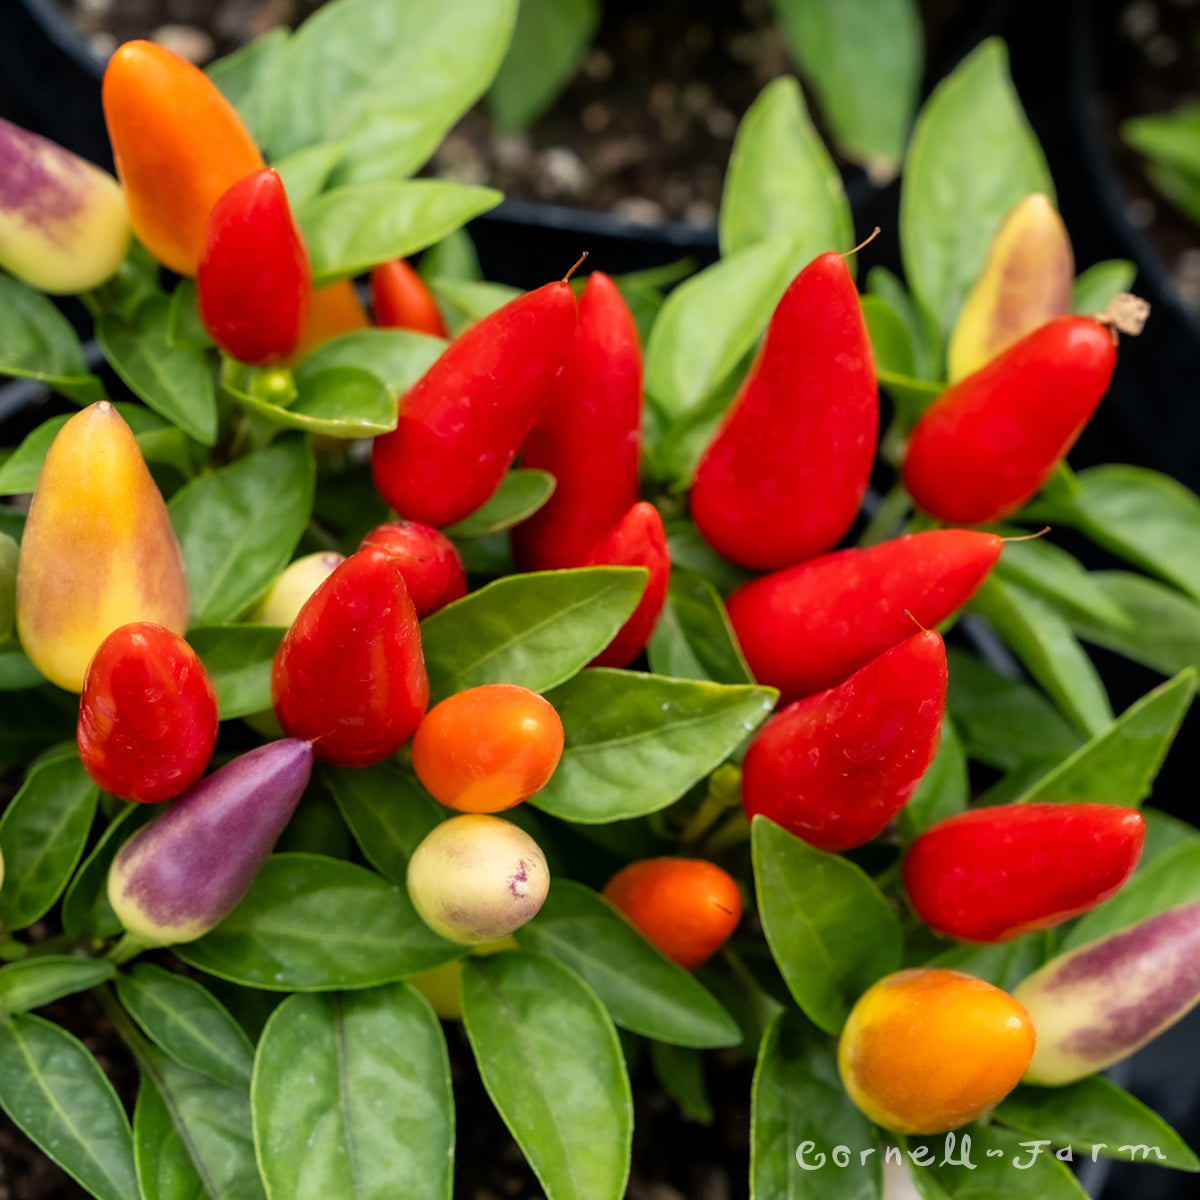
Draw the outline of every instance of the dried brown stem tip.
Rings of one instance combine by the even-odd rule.
[[[1132,336],[1140,334],[1150,313],[1150,304],[1143,299],[1128,293],[1120,293],[1113,298],[1102,312],[1096,316],[1097,320],[1114,330]]]

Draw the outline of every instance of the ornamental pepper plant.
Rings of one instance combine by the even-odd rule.
[[[477,275],[468,224],[500,194],[416,173],[497,71],[514,26],[516,0],[334,0],[292,33],[275,32],[201,74],[160,48],[130,42],[113,55],[103,97],[120,182],[28,132],[0,127],[0,373],[41,382],[45,394],[0,461],[0,753],[14,788],[0,818],[0,1104],[21,1131],[98,1200],[450,1196],[455,1189],[455,1087],[475,1072],[549,1200],[620,1200],[633,1159],[633,1088],[661,1087],[692,1121],[712,1120],[714,1062],[750,1110],[749,1190],[756,1197],[882,1196],[885,1156],[928,1198],[992,1194],[1053,1200],[1081,1196],[1070,1161],[1152,1144],[1168,1168],[1200,1170],[1193,1148],[1134,1096],[1097,1074],[1167,1028],[1200,1000],[1200,832],[1166,812],[1154,779],[1194,695],[1200,648],[1200,500],[1160,474],[1119,464],[1074,471],[1065,460],[1144,317],[1123,261],[1075,264],[1047,165],[1013,93],[1002,43],[980,44],[923,103],[903,166],[898,219],[903,279],[859,241],[843,186],[790,77],[768,84],[742,120],[727,173],[715,264],[625,277],[600,257],[552,264],[528,293]],[[77,1029],[84,1013],[104,1013],[140,1082],[120,1097]],[[1167,677],[1114,712],[1093,647]]]

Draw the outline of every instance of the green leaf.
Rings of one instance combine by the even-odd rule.
[[[647,648],[651,670],[660,675],[730,684],[753,683],[753,678],[739,647],[723,603],[717,591],[704,575],[679,566],[672,566],[666,601]]]
[[[1193,103],[1184,105],[1174,111],[1137,117],[1122,122],[1120,131],[1122,139],[1129,145],[1144,155],[1180,171],[1192,174],[1200,174],[1200,104]]]
[[[645,354],[645,387],[663,413],[674,420],[695,410],[713,393],[755,344],[789,281],[805,263],[795,242],[790,237],[773,237],[726,257],[679,285],[667,298],[647,344]]]
[[[785,76],[768,83],[744,115],[734,141],[724,187],[719,222],[721,253],[728,256],[772,238],[795,238],[795,259],[803,265],[826,250],[848,251],[853,245],[853,223],[839,174],[810,121],[799,86],[793,78]]]
[[[919,10],[913,0],[773,0],[772,5],[806,81],[814,90],[834,142],[842,156],[863,165],[877,186],[890,181],[898,171],[917,101],[923,66],[923,35]]]
[[[277,27],[237,50],[209,64],[204,71],[226,98],[236,109],[257,143],[265,142],[264,128],[268,105],[271,74],[284,50],[290,35],[286,28]]]
[[[176,286],[169,298],[167,321],[167,335],[169,343],[175,348],[211,349],[215,344],[200,320],[197,304],[197,287],[194,279],[184,277]]]
[[[902,318],[880,297],[869,294],[861,297],[861,308],[871,344],[877,372],[884,372],[893,377],[914,378],[916,371],[915,356],[908,328]]]
[[[216,691],[219,715],[223,721],[272,708],[270,676],[274,655],[285,630],[278,627],[234,624],[198,627],[189,631],[188,640],[200,658],[213,682]]]
[[[16,580],[19,555],[19,545],[15,538],[0,532],[0,645],[12,641],[15,631],[16,607]],[[33,669],[33,674],[29,681],[29,687],[42,681],[41,673]]]
[[[555,489],[555,478],[551,473],[537,469],[528,468],[508,470],[497,489],[483,505],[467,517],[443,530],[449,536],[457,540],[484,536],[507,529],[530,516],[545,504]]]
[[[943,722],[939,747],[933,761],[922,777],[918,787],[898,815],[897,823],[902,837],[907,843],[935,823],[965,809],[970,796],[967,759],[962,743],[951,720],[946,717]]]
[[[150,963],[138,963],[117,979],[117,992],[121,1002],[153,1042],[177,1064],[235,1089],[249,1088],[255,1050],[246,1035],[216,998],[198,981],[169,971]]]
[[[0,1022],[0,1104],[16,1125],[47,1155],[98,1200],[139,1200],[130,1128],[118,1097],[92,1054],[77,1039],[53,1023],[29,1014],[19,1014]]]
[[[113,977],[115,969],[110,962],[69,955],[40,955],[0,967],[0,1013],[12,1015],[43,1006],[65,996],[92,988]]]
[[[505,952],[484,958],[472,957],[464,966],[462,983],[464,1024],[486,1089],[548,1195],[557,1200],[621,1200],[629,1172],[633,1121],[631,1091],[615,1029],[596,995],[568,968],[551,959],[517,952]]]
[[[155,815],[155,804],[125,804],[105,830],[72,879],[64,895],[61,916],[64,931],[78,940],[88,936],[103,938],[114,936],[124,929],[107,899],[107,878],[111,862],[124,841]]]
[[[376,264],[398,257],[406,257],[435,242],[501,201],[502,194],[492,189],[436,180],[362,183],[335,188],[315,196],[297,211],[297,220],[306,243],[315,284],[319,286],[369,270]]]
[[[704,1056],[699,1050],[652,1040],[649,1044],[650,1060],[655,1076],[663,1090],[679,1107],[684,1116],[696,1123],[708,1126],[713,1124],[715,1115],[707,1093],[704,1076]]]
[[[1133,925],[1174,907],[1200,899],[1200,843],[1187,841],[1168,849],[1135,873],[1116,895],[1091,910],[1074,923],[1060,940],[1059,952],[1064,953]]]
[[[1200,604],[1174,589],[1129,571],[1091,572],[1092,581],[1127,614],[1128,628],[1120,628],[1075,616],[1069,618],[1077,634],[1085,640],[1119,653],[1164,674],[1173,674],[1190,666],[1200,667]]]
[[[430,681],[430,704],[464,689],[485,683],[510,682],[541,692],[567,680],[603,649],[634,611],[648,578],[645,568],[597,567],[525,574],[500,579],[431,614],[421,624],[422,645]]]
[[[1062,1146],[1069,1145],[1090,1153],[1094,1147],[1105,1145],[1098,1153],[1109,1158],[1126,1158],[1130,1145],[1153,1145],[1162,1153],[1152,1161],[1187,1171],[1200,1171],[1200,1161],[1180,1136],[1148,1107],[1098,1074],[1065,1086],[1049,1088],[1020,1086],[1001,1102],[992,1118],[1021,1132]]]
[[[454,1108],[448,1056],[440,1026],[426,1002],[410,988],[399,984],[346,995],[288,997],[273,1013],[263,1033],[256,1061],[252,1097],[255,1136],[263,1177],[272,1200],[393,1200],[400,1188],[407,1200],[450,1200],[454,1144]]]
[[[200,1177],[184,1142],[158,1090],[143,1073],[136,1100],[133,1115],[134,1154],[142,1200],[202,1200],[206,1195],[204,1182]]]
[[[1113,719],[1110,703],[1097,671],[1064,619],[1041,599],[1017,585],[1004,582],[992,574],[973,596],[969,607],[985,617],[1017,655],[1030,673],[1081,732],[1092,737],[1105,728]]]
[[[942,338],[948,336],[987,253],[994,232],[1007,212],[1031,192],[1053,193],[1053,184],[1040,148],[1024,116],[1010,78],[1005,47],[1001,40],[991,37],[974,50],[935,88],[918,117],[905,162],[900,212],[901,247],[905,273],[919,304],[931,315]]]
[[[952,648],[948,651],[949,677],[948,705],[969,757],[1002,769],[1014,768],[1031,761],[1040,762],[1061,760],[1078,748],[1082,740],[1040,692],[1017,680],[1006,677],[965,652]]]
[[[39,291],[5,274],[0,274],[0,374],[37,380],[82,405],[105,398],[105,392],[98,378],[88,372],[80,342],[71,325],[49,298]]]
[[[346,158],[337,174],[340,182],[402,177],[416,170],[434,150],[449,129],[486,89],[503,58],[515,20],[516,0],[459,0],[449,5],[413,5],[404,0],[344,0],[314,13],[292,37],[271,80],[265,141],[275,158],[318,143],[340,141],[346,146]]]
[[[957,945],[930,958],[925,965],[961,971],[990,983],[1006,991],[1010,991],[1045,962],[1045,935],[1031,934],[1003,942],[984,945]]]
[[[1123,258],[1098,262],[1086,269],[1075,279],[1072,291],[1071,311],[1078,314],[1089,315],[1100,313],[1116,295],[1129,291],[1137,274],[1136,264]]]
[[[786,983],[803,1012],[825,1033],[838,1034],[856,998],[870,985],[899,966],[903,940],[898,918],[872,881],[859,867],[842,856],[815,849],[759,815],[752,820],[752,845],[758,906],[768,944]]]
[[[234,1087],[182,1066],[150,1046],[143,1051],[144,1076],[135,1117],[136,1152],[139,1177],[149,1187],[161,1187],[164,1200],[177,1195],[183,1200],[196,1196],[222,1200],[266,1200],[255,1157],[248,1090],[244,1085]],[[159,1165],[156,1145],[149,1138],[168,1134],[165,1161]],[[200,1190],[180,1190],[190,1182],[193,1188],[198,1181]],[[173,1126],[174,1138],[167,1131]]]
[[[213,446],[217,436],[218,415],[212,371],[207,353],[199,348],[173,345],[170,335],[170,305],[166,297],[159,295],[146,300],[139,308],[133,326],[114,314],[102,315],[96,326],[96,336],[111,366],[126,384],[144,403],[204,446]]]
[[[0,651],[0,691],[23,691],[47,682],[44,677],[22,651]]]
[[[856,1151],[875,1146],[875,1129],[848,1097],[840,1081],[835,1048],[795,1012],[787,1011],[774,1018],[761,1044],[754,1075],[751,1108],[750,1187],[754,1200],[877,1200],[881,1193],[881,1173],[878,1153],[861,1162]],[[847,1146],[854,1152],[846,1168],[829,1162],[828,1154],[834,1146]]]
[[[479,281],[483,279],[483,273],[473,241],[469,233],[464,229],[452,233],[425,252],[420,259],[419,272],[423,280],[428,284],[437,279],[448,281]]]
[[[355,367],[336,367],[307,375],[299,385],[295,397],[285,406],[253,393],[223,386],[224,394],[251,412],[280,427],[299,429],[313,434],[347,439],[371,437],[394,430],[397,419],[397,401],[382,380],[369,372]]]
[[[919,309],[914,299],[900,279],[885,267],[873,266],[867,274],[867,285],[870,295],[884,304],[902,324],[907,332],[913,358],[913,373],[918,381],[931,381],[943,379],[939,369],[938,335],[929,315]]]
[[[1190,668],[1136,701],[1118,718],[1020,796],[1020,800],[1094,800],[1135,807],[1151,792],[1152,784],[1197,690],[1197,672]]]
[[[367,861],[386,878],[401,886],[405,883],[408,860],[424,837],[444,820],[444,812],[419,783],[411,769],[389,760],[372,766],[348,769],[318,764],[319,777],[335,800],[344,820]]]
[[[302,388],[312,377],[332,368],[352,367],[367,371],[384,382],[392,396],[398,397],[410,388],[440,356],[446,345],[443,340],[408,330],[372,328],[354,331],[332,339],[318,347],[299,364],[294,373],[296,384]]]
[[[344,149],[339,143],[313,145],[274,162],[272,166],[279,174],[284,185],[290,208],[294,212],[320,193],[344,156]]]
[[[1027,510],[1032,520],[1045,519],[1074,526],[1105,548],[1182,589],[1195,599],[1200,599],[1200,498],[1169,477],[1145,468],[1112,464],[1083,470],[1074,478],[1075,488],[1066,499],[1036,503]]]
[[[496,283],[445,279],[440,277],[429,280],[429,285],[443,313],[452,336],[457,336],[471,325],[496,311],[521,293],[520,289]]]
[[[1066,1165],[1053,1156],[1053,1148],[1044,1145],[1036,1149],[1016,1134],[996,1127],[973,1124],[954,1135],[907,1139],[913,1177],[922,1196],[939,1200],[1011,1200],[1016,1195],[1047,1200],[1087,1200],[1087,1194]],[[1022,1171],[1018,1183],[1014,1184],[1014,1170]]]
[[[409,977],[461,956],[464,947],[445,941],[426,927],[415,912],[403,886],[388,883],[373,872],[344,861],[306,854],[277,854],[270,857],[240,905],[218,927],[197,941],[174,949],[185,962],[218,977],[250,987],[273,991],[316,991],[368,987]]]
[[[568,879],[553,879],[548,896],[537,916],[515,934],[522,949],[556,958],[571,968],[595,991],[617,1025],[632,1032],[670,1044],[700,1048],[736,1045],[741,1037],[738,1027],[715,999],[692,975],[656,951],[607,901],[587,887]]]
[[[751,573],[724,559],[711,548],[691,521],[677,519],[665,523],[665,527],[672,566],[681,566],[704,575],[717,589],[720,594],[726,595],[753,577]]]
[[[10,932],[28,927],[46,913],[65,888],[83,852],[98,800],[99,790],[86,773],[76,753],[52,759],[32,769],[0,820],[0,859],[6,867],[0,893],[0,928]]]
[[[1161,163],[1151,163],[1146,166],[1146,176],[1157,190],[1194,222],[1200,222],[1200,174],[1180,171]]]
[[[599,25],[600,7],[598,0],[521,0],[510,44],[486,98],[496,128],[502,132],[515,132],[526,128],[551,105],[577,69]]]
[[[167,508],[181,546],[191,594],[191,624],[222,624],[233,620],[257,598],[290,561],[312,510],[315,470],[308,442],[298,438],[279,442],[192,481],[175,494]]]
[[[1041,537],[1006,541],[994,573],[1000,578],[1012,582],[1050,602],[1069,619],[1077,618],[1126,630],[1133,624],[1122,606],[1110,596],[1095,573],[1087,571],[1073,555]],[[1022,533],[1015,529],[1004,529],[1004,536]]]
[[[564,751],[550,782],[529,801],[536,807],[562,819],[584,823],[600,823],[647,814],[665,808],[717,767],[768,717],[778,696],[774,689],[747,685],[725,685],[601,668],[585,670],[547,695],[563,722]]]
[[[21,693],[19,697],[9,694],[0,698],[4,705],[4,720],[0,722],[0,768],[27,764],[33,755],[65,738],[72,737],[78,714],[78,700],[74,695],[48,684]]]

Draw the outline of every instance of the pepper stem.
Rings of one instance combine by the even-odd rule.
[[[116,965],[120,965],[135,957],[146,950],[156,948],[156,944],[127,931],[109,951],[105,957]]]

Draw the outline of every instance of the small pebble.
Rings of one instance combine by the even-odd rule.
[[[169,50],[190,62],[200,65],[209,61],[215,54],[216,47],[213,39],[207,32],[194,26],[166,24],[159,27],[150,34],[150,40]]]

